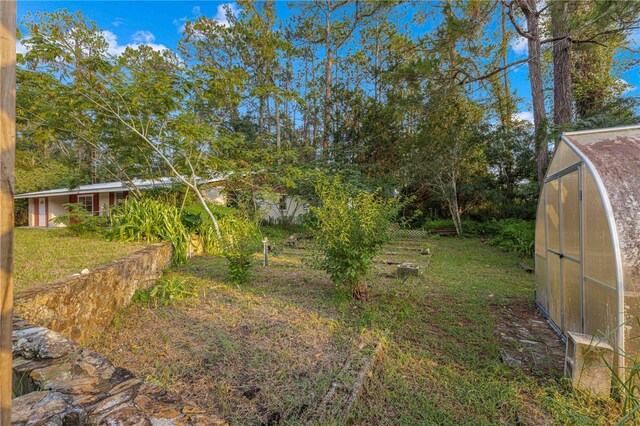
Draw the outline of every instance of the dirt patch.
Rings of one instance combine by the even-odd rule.
[[[551,375],[558,376],[562,374],[564,365],[565,344],[536,307],[534,303],[511,299],[507,304],[500,306],[493,305],[491,309],[496,323],[496,333],[503,342],[503,348],[502,361],[509,366],[520,368],[527,373],[540,377],[547,377]]]

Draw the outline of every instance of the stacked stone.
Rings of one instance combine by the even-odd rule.
[[[129,371],[115,366],[107,359],[46,328],[32,325],[17,317],[14,322],[13,341],[13,362],[14,392],[17,396],[13,401],[12,424],[16,426],[54,424],[75,425],[203,425],[227,425],[224,420],[182,400],[180,396],[151,382],[145,382]]]

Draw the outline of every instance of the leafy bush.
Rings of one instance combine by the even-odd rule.
[[[314,262],[314,267],[326,271],[338,288],[343,287],[359,299],[366,299],[368,294],[364,280],[375,256],[382,245],[389,240],[389,219],[398,211],[395,201],[382,198],[379,193],[368,193],[347,188],[337,176],[332,182],[326,181],[318,185],[316,190],[322,203],[320,207],[310,207],[316,218],[316,225],[309,228],[315,238],[320,255]]]
[[[228,270],[229,276],[232,282],[238,285],[248,283],[250,276],[251,257],[260,249],[262,237],[258,225],[254,222],[238,216],[229,215],[221,219],[219,223],[222,236],[220,243],[220,253],[229,261]]]
[[[97,216],[86,210],[84,205],[80,203],[67,203],[62,206],[69,211],[67,214],[57,216],[52,221],[57,224],[64,224],[70,232],[76,235],[81,235],[98,234],[104,232],[108,224],[107,216]]]
[[[157,306],[159,305],[166,306],[176,301],[180,301],[188,297],[197,297],[198,293],[196,288],[185,281],[177,278],[163,278],[158,280],[157,284],[149,289],[141,290],[136,291],[132,299],[133,302],[153,303]]]
[[[166,241],[171,243],[173,247],[173,263],[178,264],[186,262],[188,255],[188,246],[190,239],[189,232],[181,220],[181,216],[177,207],[151,198],[139,198],[130,197],[124,202],[111,210],[111,228],[108,237],[115,240],[128,241],[142,241],[151,242]]]
[[[516,219],[507,219],[499,221],[493,221],[492,225],[497,225],[498,229],[495,235],[490,241],[490,243],[506,251],[514,252],[518,254],[529,256],[533,255],[535,243],[535,222]]]

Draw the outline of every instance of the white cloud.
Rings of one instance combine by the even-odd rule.
[[[509,45],[512,51],[518,55],[526,55],[528,52],[528,40],[524,37],[518,35],[516,38],[511,41]]]
[[[238,16],[241,10],[235,2],[230,3],[218,4],[215,16],[211,19],[219,25],[226,27],[231,26],[227,16],[227,10],[234,16]],[[201,16],[201,10],[199,5],[192,8],[192,16],[190,17],[185,16],[180,18],[175,18],[172,22],[177,28],[179,33],[184,33],[186,22],[189,20],[194,20]]]
[[[230,25],[227,15],[227,10],[234,16],[239,16],[240,10],[236,3],[226,3],[218,6],[217,8],[217,12],[213,19],[219,23],[217,24],[227,27]]]
[[[121,25],[125,24],[126,21],[122,18],[117,17],[112,23],[112,26],[116,27],[116,28],[121,26]]]
[[[132,34],[131,38],[134,42],[147,44],[155,42],[155,38],[154,34],[149,31],[139,30],[141,31],[137,31]]]
[[[185,29],[185,25],[188,19],[186,16],[184,17],[175,19],[171,22],[177,27],[178,31],[178,33],[183,33]]]
[[[513,114],[513,119],[519,121],[526,121],[532,123],[533,123],[533,116],[532,112],[528,111],[524,111]]]
[[[624,87],[622,94],[628,94],[635,91],[637,88],[637,87],[623,79],[618,79],[618,83]]]
[[[114,56],[119,56],[129,47],[136,49],[142,45],[146,45],[157,51],[167,50],[168,49],[165,45],[153,43],[155,37],[150,31],[135,31],[131,37],[134,42],[124,45],[119,44],[117,37],[113,32],[106,30],[102,31],[102,33],[104,38],[108,45],[107,53]]]
[[[24,45],[18,40],[16,42],[16,53],[19,54],[26,54],[27,50],[27,47]]]

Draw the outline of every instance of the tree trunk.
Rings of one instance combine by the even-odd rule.
[[[518,3],[527,21],[527,32],[531,35],[528,39],[528,53],[529,57],[528,70],[532,98],[534,121],[534,137],[536,152],[537,178],[540,186],[543,182],[549,158],[548,147],[546,137],[546,127],[547,123],[543,89],[541,51],[541,46],[539,32],[539,18],[535,0],[518,0]]]
[[[273,97],[273,98],[275,114],[276,128],[276,146],[279,150],[281,146],[281,130],[280,115],[280,111],[279,102],[276,96]]]
[[[571,121],[572,115],[571,56],[571,45],[569,40],[566,38],[557,40],[553,43],[554,105],[554,124],[556,128],[566,123]],[[568,4],[567,0],[554,0],[552,6],[552,38],[566,37],[568,32],[567,24]]]
[[[327,7],[325,30],[325,95],[324,116],[323,155],[328,157],[331,110],[332,84],[333,53],[332,51],[330,29],[331,31],[331,7]]]

